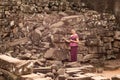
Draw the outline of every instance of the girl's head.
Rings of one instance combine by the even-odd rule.
[[[76,34],[76,31],[73,29],[71,29],[71,33],[74,34]]]

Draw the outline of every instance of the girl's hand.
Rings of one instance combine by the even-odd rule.
[[[70,42],[79,43],[79,39],[75,40],[70,40]]]
[[[67,40],[64,36],[63,38],[66,42],[70,42],[70,40]]]
[[[74,40],[70,40],[70,42],[74,42]]]

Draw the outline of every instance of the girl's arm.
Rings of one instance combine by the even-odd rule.
[[[79,43],[79,38],[76,38],[76,40],[69,40],[72,42]]]
[[[70,42],[70,40],[68,40],[65,38],[63,38],[66,42]]]
[[[76,35],[76,40],[69,40],[72,42],[79,43],[79,38],[77,34]]]

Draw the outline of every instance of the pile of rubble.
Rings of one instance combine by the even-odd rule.
[[[90,65],[81,64],[78,62],[68,62],[63,64],[61,61],[57,61],[41,59],[35,60],[22,60],[15,58],[4,55],[0,55],[0,64],[1,62],[0,69],[0,79],[3,80],[118,80],[120,79],[120,75],[112,75],[111,79],[108,77],[103,76],[105,75],[96,74],[96,72],[98,73],[102,73],[103,69],[95,68],[94,66]],[[4,78],[2,77],[3,75],[4,77]],[[9,65],[9,69],[8,67]]]
[[[0,27],[1,25],[0,32],[0,53],[2,53],[16,57],[23,58],[35,59],[37,58],[44,57],[48,59],[54,59],[61,60],[68,59],[69,53],[69,49],[68,44],[63,40],[63,36],[69,38],[70,32],[72,28],[76,29],[81,41],[84,45],[80,44],[78,55],[78,61],[87,61],[94,58],[97,59],[102,58],[100,57],[107,59],[115,58],[119,57],[120,45],[119,47],[120,42],[119,33],[120,33],[119,28],[116,24],[114,15],[106,13],[101,14],[95,11],[86,9],[87,8],[82,8],[79,6],[77,7],[81,8],[79,12],[73,11],[70,7],[70,5],[74,3],[75,5],[75,2],[70,2],[65,0],[61,1],[55,0],[57,1],[48,0],[40,2],[42,0],[33,0],[25,1],[27,0],[11,1],[7,0],[0,3],[1,7],[0,8],[1,9],[0,14]],[[51,14],[47,14],[47,12],[43,10],[43,13],[36,12],[34,9],[39,10],[35,8],[41,8],[42,6],[43,8],[48,7],[50,8]],[[63,10],[58,10],[58,9],[58,8],[62,6],[63,8],[65,3],[65,7],[70,9],[68,9],[63,12],[61,12]],[[56,6],[54,6],[54,5],[58,6],[55,11],[51,8]],[[26,6],[32,7],[32,11],[25,7],[28,7]],[[38,7],[37,5],[42,3],[41,7]],[[80,1],[77,1],[79,5],[80,5]],[[67,54],[65,55],[63,57],[63,54]],[[55,12],[57,11],[57,9],[59,12]],[[82,2],[81,5],[82,7]],[[35,6],[30,6],[33,5]],[[32,12],[33,14],[30,13]]]
[[[83,14],[83,12],[72,15],[69,14],[64,12],[60,12],[58,13],[54,12],[51,14],[42,14],[44,13],[38,14],[19,14],[16,18],[15,16],[17,15],[11,14],[10,16],[14,17],[9,19],[12,19],[8,25],[8,27],[3,27],[1,33],[1,41],[0,52],[9,55],[23,59],[27,58],[28,59],[35,59],[39,58],[44,57],[47,59],[52,59],[61,60],[68,59],[69,53],[69,47],[67,43],[63,40],[63,37],[69,38],[70,34],[70,31],[73,27],[77,32],[80,38],[80,41],[78,53],[78,61],[87,61],[91,59],[96,59],[103,58],[108,59],[115,58],[119,57],[119,47],[120,49],[119,42],[119,34],[120,32],[116,30],[117,28],[116,24],[115,23],[115,19],[114,15],[109,14],[105,13],[103,14],[102,19],[98,12],[90,10],[85,10]],[[93,62],[97,62],[95,61],[93,60]],[[18,18],[19,16],[19,19],[15,19]]]
[[[22,75],[20,80],[26,80],[27,79],[34,80],[36,76],[36,80],[37,80],[37,78],[42,78],[44,80],[58,79],[58,80],[64,80],[67,79],[67,80],[81,80],[81,77],[84,80],[96,80],[96,75],[95,76],[93,74],[86,74],[86,73],[95,72],[96,71],[95,68],[93,66],[81,66],[79,62],[91,62],[91,63],[95,63],[95,65],[103,65],[103,63],[105,59],[116,59],[119,58],[119,52],[120,52],[120,28],[116,25],[115,18],[113,14],[103,13],[101,17],[101,14],[98,12],[97,11],[90,10],[86,8],[81,8],[82,6],[85,6],[83,4],[76,0],[77,2],[71,2],[70,4],[69,1],[61,0],[60,2],[59,0],[53,1],[52,0],[45,0],[41,2],[41,0],[5,0],[5,1],[0,0],[0,54],[3,54],[9,56],[9,57],[14,57],[15,59],[12,58],[6,60],[6,59],[1,58],[4,56],[0,57],[1,60],[0,61],[2,63],[2,65],[0,65],[0,72],[7,72],[3,70],[7,70],[8,71],[7,74],[9,74],[10,71],[12,73],[16,72],[16,66],[21,66],[21,65],[18,64],[16,65],[16,63],[14,64],[14,61],[16,61],[16,57],[18,62],[16,62],[21,64],[22,63],[25,63],[25,64],[22,64],[22,68],[23,66],[29,66],[30,65],[30,69],[27,69],[25,68],[25,71],[27,70],[30,70],[30,72],[28,71],[30,75],[27,75],[28,73],[24,72],[24,69],[23,70],[24,73],[26,73],[26,75],[23,75],[20,68],[20,71],[18,69],[17,72],[21,72]],[[69,60],[69,44],[64,41],[64,37],[69,38],[70,37],[70,30],[74,28],[77,32],[79,36],[80,39],[79,50],[78,50],[78,62],[75,62],[75,63],[65,63],[63,64],[64,60]],[[103,79],[103,76],[99,76],[99,78],[100,80],[110,80],[105,78],[105,79]],[[9,62],[10,59],[13,60],[13,62]],[[7,67],[10,66],[10,69],[6,69]],[[79,12],[73,11],[77,9]],[[6,64],[10,63],[10,65],[7,66]],[[3,63],[2,62],[5,61],[5,64]],[[0,73],[0,77],[1,75],[4,75]],[[31,63],[34,64],[31,66]],[[116,80],[116,77],[113,80]],[[5,67],[2,66],[6,65]],[[31,70],[31,67],[32,67],[32,70]],[[28,60],[28,62],[26,60]],[[68,67],[70,67],[69,69]],[[34,79],[32,79],[34,77]],[[119,77],[117,77],[119,79]],[[29,62],[30,59],[30,62]],[[12,65],[11,64],[12,63]]]

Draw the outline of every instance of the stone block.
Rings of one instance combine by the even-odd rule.
[[[81,72],[81,70],[77,70],[76,68],[76,70],[72,69],[71,70],[67,70],[66,73],[70,75],[80,72]]]
[[[82,74],[76,74],[73,76],[78,77],[80,78],[77,80],[90,80],[90,77],[86,75]]]
[[[105,47],[98,47],[98,53],[106,53]]]
[[[0,76],[0,80],[4,80],[6,79],[2,76]]]
[[[113,43],[113,47],[118,48],[120,48],[120,41],[114,41]]]
[[[67,67],[80,67],[82,65],[78,62],[70,62],[65,65]]]
[[[96,57],[96,55],[94,54],[88,54],[84,56],[82,60],[84,62],[88,61]]]
[[[105,34],[103,34],[107,37],[113,37],[114,36],[114,32],[112,31],[105,31]]]
[[[45,74],[44,74],[38,73],[40,74],[35,74],[23,75],[20,77],[20,80],[53,80],[49,77],[45,77]]]
[[[96,71],[95,67],[91,65],[84,65],[86,66],[81,66],[80,68],[82,72],[87,73],[92,73]]]
[[[105,43],[109,43],[114,41],[114,38],[112,37],[103,37],[103,42]]]
[[[63,51],[55,48],[51,48],[49,49],[45,52],[44,57],[47,59],[52,59],[59,60],[63,60],[67,59],[68,55],[68,54],[63,53]]]
[[[119,68],[120,66],[120,65],[105,65],[104,68],[106,70],[115,70]]]
[[[77,61],[82,61],[83,59],[83,54],[77,54]]]
[[[111,79],[101,76],[94,76],[96,77],[92,77],[91,80],[109,80]]]
[[[119,53],[120,52],[119,48],[113,48],[113,52],[115,53]]]
[[[86,46],[98,46],[99,45],[99,41],[96,39],[88,39],[85,43]]]
[[[112,49],[112,44],[110,43],[105,43],[104,46],[106,50],[108,50]]]
[[[2,19],[6,17],[5,15],[6,14],[2,12],[1,14],[0,12],[0,19]]]
[[[115,31],[115,35],[114,38],[118,40],[120,40],[120,31]]]
[[[44,57],[47,58],[52,58],[53,55],[56,50],[52,48],[51,48],[45,53]]]
[[[58,21],[60,22],[55,23],[50,26],[52,28],[60,27],[65,23],[62,21]]]
[[[76,68],[66,68],[66,73],[72,76],[77,73],[81,73],[82,72],[79,67],[74,67]]]
[[[66,80],[66,76],[64,75],[59,75],[58,78],[58,80]]]
[[[113,54],[113,50],[107,50],[107,54],[109,55]]]
[[[67,80],[90,80],[90,78],[84,75],[80,75],[79,77],[68,77]]]
[[[30,79],[30,80],[34,78],[38,78],[42,77],[36,74],[30,74],[28,75],[23,75],[19,78],[22,80]]]
[[[88,53],[93,54],[98,53],[98,47],[88,47]]]
[[[11,5],[9,1],[2,1],[1,3],[0,1],[0,5],[3,6],[7,6]]]
[[[120,75],[116,75],[114,76],[113,76],[111,80],[120,80]]]
[[[86,73],[84,75],[88,76],[89,77],[93,77],[97,75],[94,73]]]
[[[61,68],[59,69],[58,69],[57,73],[60,75],[64,75],[65,73],[65,69]]]
[[[20,75],[25,74],[32,73],[33,62],[30,61],[20,60],[19,59],[8,56],[4,55],[0,55],[0,64],[1,62],[0,68],[8,71],[14,73],[12,74]],[[8,67],[9,65],[9,69]],[[14,71],[13,69],[14,67]]]
[[[34,67],[33,72],[37,73],[35,72],[46,73],[53,71],[52,70],[52,68],[50,67],[40,67],[39,68],[35,68]]]

